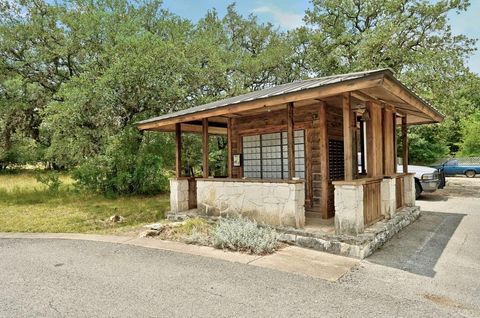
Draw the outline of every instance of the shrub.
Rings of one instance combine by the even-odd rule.
[[[71,174],[76,181],[76,186],[108,195],[137,194],[144,194],[148,195],[161,193],[168,189],[168,175],[164,167],[165,157],[168,161],[168,142],[160,136],[149,135],[145,138],[136,128],[132,127],[109,139],[109,143],[105,154],[100,154],[86,160],[75,169]]]
[[[213,238],[213,245],[218,248],[234,250],[235,251],[242,251],[255,254],[264,254],[274,252],[278,246],[278,237],[276,232],[273,228],[264,226],[259,227],[255,221],[252,221],[241,218],[237,218],[235,219],[221,219],[218,224],[214,229],[212,234]]]
[[[59,178],[59,174],[56,172],[48,172],[50,173],[42,174],[37,174],[36,177],[37,182],[39,182],[47,186],[49,192],[57,193],[62,183]]]
[[[207,233],[197,230],[198,229],[193,229],[190,233],[189,235],[183,237],[182,239],[185,243],[190,244],[204,245],[206,246],[211,245],[211,239]]]

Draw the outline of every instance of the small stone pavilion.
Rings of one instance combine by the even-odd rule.
[[[194,209],[201,213],[214,216],[230,216],[239,215],[278,227],[301,228],[316,220],[331,219],[337,235],[358,235],[379,220],[392,218],[403,208],[415,205],[414,176],[408,172],[408,145],[407,126],[441,122],[444,117],[426,102],[398,81],[390,70],[382,69],[306,80],[277,86],[167,114],[139,122],[138,129],[145,130],[176,133],[176,177],[170,181],[172,213],[182,213]],[[203,138],[203,177],[182,175],[182,136],[184,132],[201,134]],[[228,176],[212,177],[209,172],[208,141],[209,135],[226,135],[228,142]],[[402,157],[403,169],[397,170],[397,157]],[[403,143],[403,153],[397,154],[397,143]],[[397,138],[397,129],[401,130],[401,137]]]

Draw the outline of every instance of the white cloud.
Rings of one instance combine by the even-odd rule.
[[[302,22],[303,15],[284,11],[276,7],[270,6],[261,6],[252,10],[252,13],[257,14],[270,14],[273,18],[273,23],[278,25],[283,28],[288,29],[293,29],[299,27],[303,25],[303,20]]]

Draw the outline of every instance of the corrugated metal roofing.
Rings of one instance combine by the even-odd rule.
[[[166,114],[164,115],[137,122],[138,125],[174,118],[182,116],[215,109],[250,101],[264,99],[272,97],[329,85],[347,81],[361,79],[375,74],[384,73],[389,73],[393,78],[393,72],[389,69],[378,69],[380,70],[375,70],[344,74],[318,78],[309,79],[281,85],[276,86],[269,88],[240,95],[193,107],[183,110]],[[428,105],[425,101],[421,101]]]

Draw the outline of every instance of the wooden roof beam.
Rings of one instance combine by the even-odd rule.
[[[365,78],[342,82],[315,88],[302,91],[284,94],[263,99],[259,99],[202,111],[196,113],[188,114],[155,122],[151,122],[137,125],[139,129],[144,130],[154,129],[163,126],[172,125],[172,124],[198,120],[209,117],[218,116],[258,109],[309,99],[322,98],[338,95],[342,93],[373,87],[380,86],[383,82],[384,74],[375,74],[375,75]]]
[[[420,98],[411,93],[398,81],[394,79],[389,77],[385,77],[383,84],[384,88],[392,94],[402,99],[405,103],[414,107],[431,118],[435,122],[442,122],[444,118],[439,112],[435,111],[432,107],[428,107],[425,103],[420,100]]]

